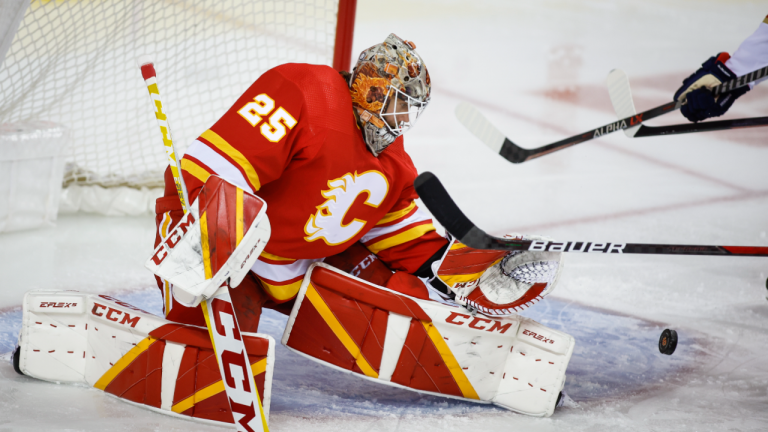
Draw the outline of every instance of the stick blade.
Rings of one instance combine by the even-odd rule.
[[[637,113],[633,100],[629,81],[628,77],[624,71],[620,69],[614,69],[608,75],[605,82],[608,89],[610,98],[615,111],[619,119],[623,119],[628,117],[633,116]],[[634,137],[640,127],[640,125],[623,130],[628,137]]]
[[[499,153],[505,140],[504,134],[493,125],[473,104],[462,102],[455,108],[455,115],[459,122],[481,141],[495,152]]]

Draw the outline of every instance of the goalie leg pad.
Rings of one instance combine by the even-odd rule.
[[[316,263],[310,269],[302,284],[281,342],[292,350],[326,365],[384,384],[437,395],[499,405],[508,409],[533,416],[548,416],[553,413],[558,395],[564,384],[566,368],[574,348],[574,338],[517,315],[500,318],[493,318],[478,314],[473,315],[463,308],[408,296],[354,277],[323,263]]]
[[[18,367],[24,375],[51,382],[85,383],[122,399],[165,414],[178,415],[197,420],[230,423],[234,422],[207,328],[170,322],[108,296],[79,293],[72,291],[30,291],[24,296],[22,329],[19,340]],[[268,335],[243,333],[243,339],[266,417],[269,408],[274,357],[274,340]]]

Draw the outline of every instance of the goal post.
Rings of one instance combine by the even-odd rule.
[[[70,149],[65,159],[64,186],[143,189],[162,188],[166,157],[158,148],[153,113],[147,109],[144,85],[135,65],[136,57],[150,55],[163,78],[168,110],[174,115],[174,139],[182,153],[191,142],[219,118],[251,83],[269,68],[288,62],[324,64],[340,69],[349,69],[357,0],[31,0],[0,68],[0,124],[9,124],[32,121],[44,121],[62,125],[70,131]]]

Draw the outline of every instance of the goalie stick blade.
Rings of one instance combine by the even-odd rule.
[[[465,245],[477,249],[508,250],[522,250],[527,249],[530,242],[519,242],[507,241],[493,237],[481,230],[463,213],[450,196],[438,178],[432,172],[424,172],[418,176],[414,182],[414,186],[422,201],[432,214],[448,233]]]
[[[438,222],[454,237],[467,246],[477,249],[506,250],[511,251],[522,250],[583,253],[614,254],[710,255],[719,256],[768,256],[768,247],[745,246],[684,245],[662,244],[620,243],[605,242],[524,240],[517,238],[501,238],[492,236],[477,227],[466,217],[453,200],[437,177],[430,172],[424,172],[418,176],[414,182],[414,186],[420,198]]]

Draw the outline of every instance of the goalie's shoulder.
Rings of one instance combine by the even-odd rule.
[[[275,67],[267,73],[278,74],[287,82],[293,85],[303,100],[303,109],[313,118],[328,120],[330,117],[339,115],[345,119],[352,119],[352,102],[348,85],[340,73],[329,66],[298,63],[289,63]]]

